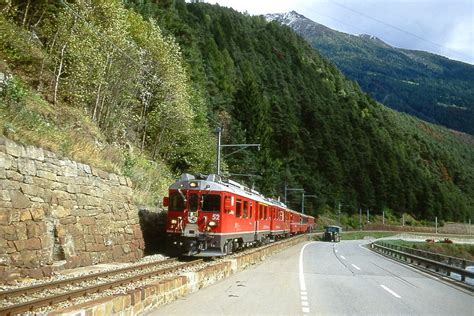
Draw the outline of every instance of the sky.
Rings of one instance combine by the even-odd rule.
[[[474,64],[474,0],[311,0],[206,0],[205,2],[233,8],[238,11],[254,15],[270,13],[281,13],[293,10],[316,22],[342,32],[356,35],[365,33],[376,36],[391,46],[416,50],[422,50],[445,56],[452,59]]]

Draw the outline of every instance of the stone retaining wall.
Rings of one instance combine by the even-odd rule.
[[[206,267],[196,272],[187,272],[182,275],[164,280],[141,287],[120,295],[113,296],[90,302],[85,303],[51,313],[49,315],[62,316],[89,315],[91,316],[114,315],[141,315],[158,307],[158,306],[166,304],[197,291],[248,267],[262,261],[267,257],[275,253],[308,239],[307,234],[288,240],[270,245],[262,249],[257,249],[250,253],[240,255],[235,258],[222,261],[214,265]]]
[[[144,246],[143,238],[139,223],[138,212],[132,201],[132,185],[129,179],[97,169],[88,165],[62,158],[48,151],[32,146],[23,146],[0,136],[0,279],[5,282],[21,276],[40,277],[49,275],[55,270],[111,262],[130,262],[142,257]]]

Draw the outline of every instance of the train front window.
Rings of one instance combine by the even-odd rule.
[[[198,207],[198,195],[196,194],[190,194],[189,199],[189,210],[195,212],[193,211],[197,211]]]
[[[176,193],[171,193],[169,199],[169,204],[168,209],[171,211],[183,211],[185,207],[185,204],[184,195],[178,194],[180,193],[174,192]]]
[[[220,210],[221,200],[221,196],[219,195],[212,194],[208,194],[206,195],[202,195],[202,211],[215,212],[219,212]]]

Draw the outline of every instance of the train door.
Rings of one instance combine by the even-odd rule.
[[[254,241],[258,241],[259,220],[259,203],[255,201],[253,201],[252,200],[251,205],[254,221]]]

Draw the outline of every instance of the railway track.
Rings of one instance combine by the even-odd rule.
[[[51,306],[80,297],[84,297],[91,294],[98,293],[111,289],[123,286],[155,277],[177,272],[187,268],[191,268],[202,264],[202,259],[194,260],[190,262],[180,262],[175,258],[165,260],[152,262],[133,266],[81,276],[53,282],[14,289],[0,292],[0,315],[14,315],[27,312],[32,312],[40,308]]]
[[[150,262],[76,277],[40,284],[18,288],[0,291],[0,316],[7,316],[21,314],[30,312],[34,313],[45,314],[52,310],[44,310],[49,307],[52,309],[68,302],[75,304],[74,300],[83,297],[89,300],[94,300],[91,296],[108,291],[129,286],[140,287],[139,282],[156,277],[167,277],[171,274],[179,272],[187,269],[194,269],[213,262],[230,259],[257,251],[261,251],[275,244],[287,242],[295,237],[254,248],[246,249],[224,257],[212,257],[194,260],[193,256],[184,259],[193,261],[181,262],[176,258]]]

